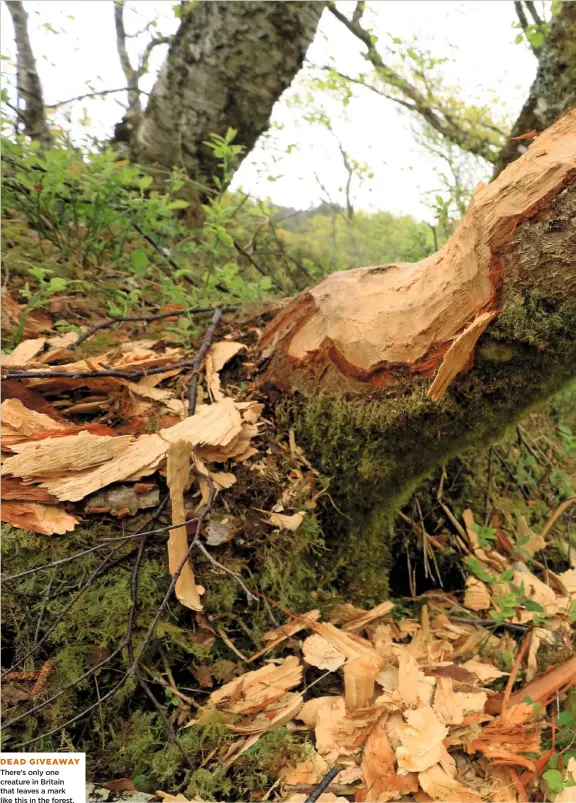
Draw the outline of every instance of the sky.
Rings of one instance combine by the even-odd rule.
[[[397,105],[359,87],[346,110],[332,99],[320,101],[331,115],[334,134],[304,121],[304,109],[294,107],[293,99],[312,67],[333,63],[342,72],[353,75],[367,70],[360,43],[326,10],[300,75],[274,107],[271,133],[258,144],[235,176],[234,186],[283,206],[306,209],[328,199],[342,204],[345,175],[338,149],[338,140],[353,159],[370,166],[373,175],[355,183],[353,197],[355,208],[390,211],[432,221],[433,217],[427,200],[440,188],[435,168],[439,165],[417,142],[413,132],[416,120]],[[536,71],[536,61],[526,45],[513,42],[518,33],[512,0],[371,0],[364,19],[384,42],[391,35],[406,41],[416,37],[418,45],[449,61],[441,67],[446,84],[458,86],[461,97],[494,104],[513,121],[526,97]],[[29,31],[48,105],[58,103],[91,90],[120,88],[126,85],[116,52],[112,0],[37,0],[24,3],[29,15]],[[60,113],[70,114],[72,133],[79,139],[87,134],[105,139],[123,114],[124,92],[63,106],[53,120],[61,120]],[[179,24],[172,10],[176,0],[131,0],[125,15],[128,32],[141,30],[150,20],[157,18],[155,33],[172,34]],[[1,16],[1,51],[4,56],[14,57],[10,14],[2,1]],[[142,78],[141,87],[149,92],[168,48],[159,46],[153,53],[150,74]],[[133,59],[143,49],[150,34],[130,40]],[[4,86],[10,86],[12,62],[2,61]],[[489,174],[485,166],[474,165],[474,181],[485,180]],[[355,2],[344,0],[337,5],[344,14],[351,15]]]

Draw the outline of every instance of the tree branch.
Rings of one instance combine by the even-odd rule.
[[[41,83],[37,69],[36,62],[29,39],[27,22],[28,16],[21,0],[10,0],[7,4],[11,15],[14,28],[14,35],[17,52],[17,78],[19,95],[25,100],[26,108],[19,116],[23,122],[25,134],[33,140],[37,140],[47,147],[52,144],[52,138],[45,117],[45,108]]]
[[[496,149],[486,136],[472,134],[463,129],[454,119],[444,112],[439,101],[434,102],[437,108],[433,108],[434,99],[424,94],[413,84],[384,62],[375,46],[373,38],[369,31],[363,28],[354,18],[350,19],[340,12],[332,0],[327,6],[330,11],[366,48],[365,58],[372,64],[381,79],[411,101],[416,112],[434,129],[453,143],[473,154],[483,158],[487,161],[493,163],[496,157]]]
[[[319,66],[320,69],[334,73],[345,80],[363,87],[373,92],[386,99],[398,104],[411,111],[418,111],[417,106],[406,101],[401,98],[387,94],[377,87],[367,83],[359,78],[355,78],[339,71],[328,65]]]
[[[169,45],[173,40],[173,36],[161,36],[159,37],[153,37],[147,45],[141,57],[139,67],[136,73],[137,80],[147,72],[150,56],[154,48],[160,45],[167,44]]]
[[[541,49],[541,48],[534,45],[529,34],[529,28],[530,24],[524,10],[522,0],[514,0],[514,6],[521,27],[528,43],[532,51],[537,58]],[[534,13],[537,19],[540,19],[534,7],[534,3],[527,1],[526,6],[530,9],[530,5],[533,7],[530,14]]]
[[[45,106],[50,109],[55,108],[88,98],[107,95],[120,92],[129,91],[130,87],[126,86],[120,88],[96,91],[85,93],[75,97]],[[142,91],[144,90],[138,90],[144,94],[150,94]]]
[[[126,42],[127,38],[124,22],[124,0],[114,0],[114,17],[116,33],[116,39],[117,49],[122,69],[126,79],[128,87],[128,114],[132,114],[141,112],[141,108],[140,97],[138,87],[138,76],[137,72],[132,65],[128,54]]]
[[[358,0],[358,1],[354,10],[352,19],[354,23],[359,23],[363,15],[365,10],[366,4],[365,0]]]
[[[514,6],[521,28],[525,33],[529,24],[524,9],[523,5],[522,0],[514,0]]]
[[[543,26],[544,22],[538,13],[535,4],[532,0],[525,0],[526,6],[533,20],[534,24],[540,28]]]

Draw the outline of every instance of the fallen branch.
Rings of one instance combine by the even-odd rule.
[[[144,322],[149,323],[154,321],[183,315],[194,314],[201,314],[215,311],[215,307],[196,307],[145,316],[112,317],[101,323],[94,326],[86,332],[74,343],[66,347],[69,350],[73,350],[99,331],[112,327],[117,324],[122,323]],[[223,311],[221,312],[238,310],[239,305],[228,305],[219,308]]]

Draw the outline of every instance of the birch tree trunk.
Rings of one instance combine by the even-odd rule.
[[[184,10],[180,27],[173,40],[145,111],[137,120],[130,134],[130,142],[133,158],[143,164],[154,165],[170,170],[174,165],[184,166],[189,175],[209,181],[218,171],[218,160],[205,143],[212,133],[224,136],[230,126],[238,131],[235,143],[244,146],[246,154],[252,149],[260,135],[268,129],[273,105],[290,83],[302,65],[306,51],[313,39],[325,2],[262,1],[238,2],[215,0],[191,4]]]
[[[330,492],[351,522],[343,550],[351,552],[350,538],[355,539],[354,573],[364,558],[367,568],[378,564],[377,555],[388,548],[391,515],[407,498],[417,484],[437,465],[473,446],[487,446],[532,405],[546,398],[576,373],[576,108],[536,139],[522,157],[508,166],[492,184],[478,188],[469,209],[454,235],[437,253],[417,263],[358,268],[333,274],[291,300],[270,323],[262,335],[263,388],[283,408],[313,464],[331,478]]]
[[[12,18],[17,55],[17,82],[19,97],[25,101],[25,110],[18,110],[18,115],[24,126],[24,133],[32,139],[40,141],[43,145],[51,145],[52,139],[46,120],[41,81],[40,80],[28,33],[27,21],[28,17],[21,0],[10,0],[7,5]]]

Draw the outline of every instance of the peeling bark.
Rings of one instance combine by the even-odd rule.
[[[13,21],[15,42],[17,51],[17,69],[18,91],[20,96],[25,102],[26,106],[25,110],[18,110],[18,115],[24,125],[24,131],[27,136],[48,146],[53,142],[45,117],[45,108],[41,83],[29,37],[27,23],[28,17],[21,0],[10,0],[7,4]]]
[[[307,49],[311,42],[324,7],[324,2],[265,2],[258,0],[247,2],[214,1],[190,4],[186,10],[153,90],[147,107],[130,132],[132,157],[141,163],[170,169],[175,165],[183,166],[195,178],[202,177],[209,182],[218,171],[218,161],[205,143],[211,134],[224,135],[231,126],[239,131],[235,142],[250,151],[258,138],[268,127],[273,105],[290,83],[301,66]]]
[[[528,97],[514,125],[509,139],[496,160],[494,178],[511,162],[520,157],[526,150],[526,141],[513,139],[533,131],[540,133],[550,126],[572,107],[576,105],[576,1],[567,0],[561,3],[557,12],[552,19],[545,44],[536,51],[539,63],[536,77],[533,83]]]

